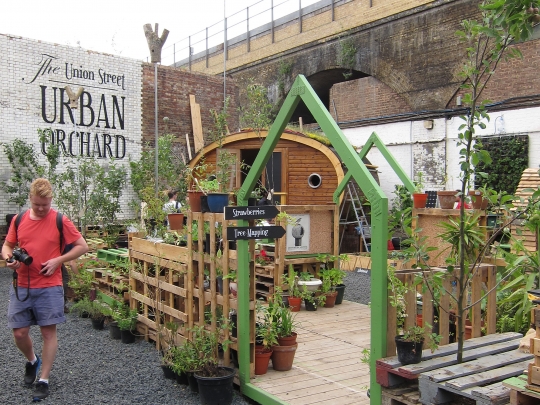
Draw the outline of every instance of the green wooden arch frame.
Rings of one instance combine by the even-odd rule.
[[[334,193],[334,202],[338,202],[342,192],[351,177],[355,180],[371,204],[372,260],[371,285],[371,349],[370,384],[371,404],[381,404],[381,387],[376,382],[375,360],[386,355],[387,315],[387,235],[388,199],[365,165],[362,161],[374,144],[378,148],[408,189],[413,192],[414,185],[374,132],[360,153],[354,149],[322,103],[304,75],[298,75],[275,120],[238,194],[238,205],[247,205],[247,198],[253,190],[279,139],[300,100],[303,101],[323,131],[330,140],[338,155],[349,171]],[[247,396],[265,405],[284,404],[281,400],[250,383],[249,344],[250,330],[244,326],[249,324],[249,266],[248,241],[240,239],[237,243],[238,261],[238,316],[239,372],[241,391]],[[238,221],[239,226],[248,226],[248,221]]]

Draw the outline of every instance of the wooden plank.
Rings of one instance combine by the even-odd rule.
[[[522,334],[513,332],[505,332],[507,333],[496,334],[470,339],[464,342],[464,352],[485,346],[488,346],[495,343],[500,343],[514,340],[522,337]],[[457,353],[457,343],[453,343],[448,345],[439,347],[433,354],[429,349],[424,350],[423,353],[422,358],[426,360],[439,357],[446,356]],[[396,356],[389,357],[377,360],[377,366],[387,368],[396,368],[401,366]]]
[[[456,364],[457,360],[455,353],[450,355],[435,358],[416,364],[398,367],[400,375],[406,374],[413,375],[417,375],[424,372]],[[480,347],[470,350],[465,351],[463,354],[463,361],[467,361],[513,350],[519,347],[520,338],[512,341],[503,342],[487,346]]]
[[[529,360],[533,357],[531,354],[514,351],[494,355],[463,363],[427,372],[422,374],[421,377],[429,379],[430,381],[441,382],[491,370],[500,367],[502,364],[507,365]]]
[[[194,149],[196,153],[204,147],[204,141],[202,125],[200,110],[200,106],[197,102],[196,104],[195,95],[189,95],[190,100],[191,116],[193,132],[194,144]]]
[[[445,383],[445,386],[459,390],[463,390],[475,386],[480,386],[503,380],[510,377],[522,374],[527,367],[530,360],[526,360],[521,362],[506,366],[475,374],[454,379]]]

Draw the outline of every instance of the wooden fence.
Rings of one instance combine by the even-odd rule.
[[[486,304],[484,316],[482,316],[480,303],[472,307],[470,323],[471,337],[478,337],[482,335],[484,329],[485,334],[494,334],[496,330],[496,266],[491,264],[480,264],[467,288],[467,294],[465,294],[466,303],[476,303],[485,298]],[[439,326],[439,334],[443,337],[439,345],[447,345],[450,340],[450,325],[454,323],[455,317],[451,316],[451,309],[457,307],[456,302],[449,294],[441,294],[437,308],[438,317],[435,312],[436,303],[429,289],[422,293],[422,310],[419,312],[418,295],[422,290],[421,284],[415,289],[411,287],[404,297],[406,312],[404,329],[415,325],[419,320],[416,315],[422,315],[422,324],[430,324],[432,328],[426,327],[426,337],[431,333],[436,321]],[[398,321],[396,310],[390,303],[390,298],[388,304],[387,339],[387,356],[394,356],[396,351],[395,339]],[[407,285],[412,286],[419,270],[400,270],[395,273],[397,278]],[[443,278],[443,286],[446,291],[450,291],[455,297],[455,279],[449,275]],[[433,268],[433,272],[446,272],[445,268]]]

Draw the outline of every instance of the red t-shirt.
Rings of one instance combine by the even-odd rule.
[[[13,218],[6,239],[8,242],[16,244],[18,243],[19,247],[24,248],[33,259],[33,261],[28,267],[22,263],[18,271],[18,285],[22,287],[28,287],[28,271],[30,271],[30,288],[42,288],[62,285],[62,276],[60,267],[56,270],[52,276],[46,276],[39,273],[41,269],[42,264],[51,259],[61,256],[60,235],[56,224],[57,210],[51,209],[45,218],[38,220],[34,220],[30,218],[30,210],[26,211],[18,226],[17,235],[15,231],[15,224],[16,218]],[[63,233],[64,241],[63,245],[73,243],[81,237],[81,235],[72,222],[65,216],[63,216]]]

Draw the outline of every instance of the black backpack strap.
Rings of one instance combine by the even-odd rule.
[[[26,209],[17,215],[17,216],[14,223],[16,236],[18,242],[18,228],[21,221],[23,217],[28,210]]]
[[[59,232],[60,238],[60,248],[61,254],[63,253],[63,249],[62,245],[64,241],[65,242],[63,238],[63,215],[61,212],[57,212],[56,222],[57,228]],[[64,246],[65,248],[65,244],[64,242]]]

